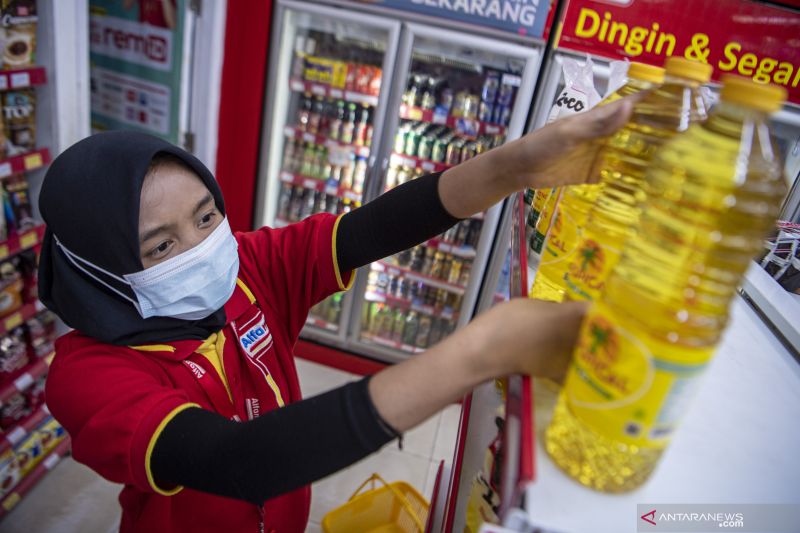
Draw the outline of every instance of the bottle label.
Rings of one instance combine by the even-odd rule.
[[[713,347],[688,347],[653,338],[645,333],[634,332],[632,327],[626,329],[607,307],[596,302],[584,321],[564,389],[572,413],[595,432],[614,440],[639,446],[664,447],[687,409],[702,373],[713,353]]]
[[[564,277],[566,287],[573,299],[594,301],[602,292],[605,282],[620,259],[622,247],[600,239],[588,228],[583,230],[583,237],[574,254]]]
[[[564,209],[563,204],[558,210],[554,217],[545,245],[545,250],[542,256],[542,260],[541,267],[554,266],[571,258],[577,249],[580,242],[580,228],[568,209]]]

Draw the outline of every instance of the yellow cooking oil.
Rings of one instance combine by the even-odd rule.
[[[576,251],[572,255],[563,277],[566,290],[566,298],[573,300],[593,300],[601,293],[606,280],[618,261],[625,241],[637,231],[640,212],[639,205],[642,199],[642,183],[653,156],[662,144],[694,123],[704,121],[707,115],[705,103],[701,93],[701,85],[709,81],[712,70],[711,65],[674,57],[666,60],[664,84],[655,89],[636,104],[630,121],[605,141],[598,154],[595,166],[602,188],[589,214]]]
[[[603,187],[602,183],[578,185],[563,188],[560,201],[557,206],[543,245],[540,262],[530,294],[532,298],[559,302],[563,300],[566,289],[564,275],[571,260],[581,241],[582,232],[590,211]],[[597,104],[601,106],[642,91],[652,89],[664,82],[664,69],[642,63],[632,62],[628,68],[624,85]]]
[[[622,492],[634,489],[649,477],[690,403],[727,322],[729,306],[746,269],[774,221],[786,191],[780,158],[769,131],[768,115],[780,109],[786,95],[785,89],[730,75],[723,77],[721,100],[704,124],[696,123],[664,145],[652,160],[639,231],[628,241],[600,299],[594,301],[583,323],[567,378],[545,437],[547,452],[561,469],[586,486],[605,492]]]

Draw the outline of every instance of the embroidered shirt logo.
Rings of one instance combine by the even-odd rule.
[[[263,315],[260,315],[258,321],[239,336],[240,343],[242,347],[247,353],[251,355],[256,351],[269,346],[272,342],[272,337],[269,329],[266,325]]]
[[[189,360],[185,360],[184,363],[192,372],[198,379],[203,378],[207,371],[199,365]]]

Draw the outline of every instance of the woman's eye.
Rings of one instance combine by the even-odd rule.
[[[152,250],[149,254],[153,257],[157,257],[165,255],[171,247],[173,241],[164,241]]]
[[[211,223],[214,218],[215,214],[214,212],[210,212],[203,216],[200,220],[200,225],[202,226],[206,226]]]

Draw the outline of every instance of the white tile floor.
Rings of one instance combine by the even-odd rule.
[[[119,513],[117,498],[119,487],[101,478],[85,467],[68,458],[63,461],[21,501],[13,511],[0,522],[0,532],[73,533],[110,533],[118,529]],[[349,468],[314,484],[310,522],[306,532],[319,532],[321,519],[328,511],[344,503],[358,486],[373,473],[378,473],[388,481],[404,480],[431,498],[436,471],[440,460],[451,463],[460,415],[460,406],[453,405],[406,434],[402,451],[394,443]],[[315,395],[358,378],[354,375],[298,359],[298,370],[303,392],[306,397]]]

